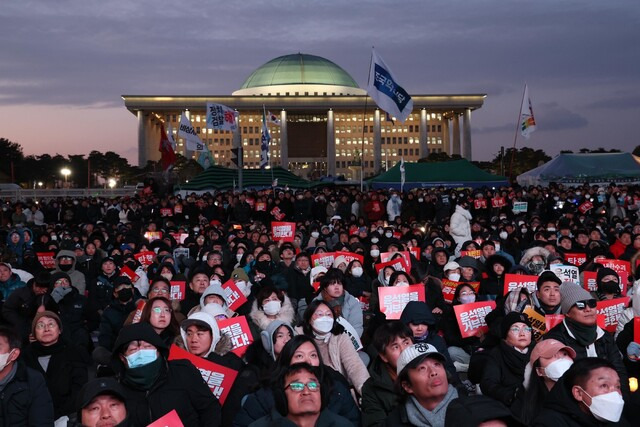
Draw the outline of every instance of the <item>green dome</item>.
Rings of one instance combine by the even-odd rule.
[[[269,86],[309,84],[330,85],[358,88],[357,83],[348,73],[336,64],[322,57],[299,53],[275,58],[256,69],[246,80],[240,88],[244,89]]]

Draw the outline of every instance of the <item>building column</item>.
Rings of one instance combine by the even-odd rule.
[[[471,161],[472,159],[471,130],[470,125],[471,111],[468,107],[464,112],[463,119],[463,156],[466,160]]]
[[[242,147],[241,134],[241,130],[239,117],[239,113],[235,115],[236,127],[232,134],[232,148],[238,148]],[[233,154],[230,151],[229,156],[230,161],[233,157]],[[232,161],[230,167],[235,167]],[[243,165],[244,163],[244,153],[243,155]]]
[[[453,120],[453,136],[451,154],[454,155],[461,155],[460,148],[460,128],[459,117],[457,113],[454,113]]]
[[[160,160],[161,154],[158,149],[161,133],[160,125],[159,122],[149,116],[145,121],[146,146],[145,153],[146,161],[150,160],[155,161]]]
[[[382,159],[381,136],[381,129],[380,110],[376,109],[374,113],[374,126],[373,143],[374,175],[379,174],[382,170]]]
[[[420,158],[425,158],[429,155],[428,142],[428,126],[427,122],[428,116],[426,109],[422,109],[420,112],[420,134],[419,138],[420,154]]]
[[[137,110],[138,128],[138,164],[141,168],[145,167],[147,162],[146,149],[146,126],[144,114],[142,110]]]
[[[288,147],[287,124],[287,113],[284,109],[281,111],[280,126],[280,155],[281,167],[288,170],[289,165],[288,156]]]
[[[327,175],[336,177],[336,147],[335,142],[334,119],[334,112],[330,109],[327,113],[327,156],[326,160],[327,162]]]
[[[450,121],[447,117],[443,116],[442,117],[442,125],[443,137],[442,135],[443,142],[442,151],[450,155],[451,153],[450,130]]]

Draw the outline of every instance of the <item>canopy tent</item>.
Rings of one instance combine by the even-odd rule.
[[[405,162],[405,179],[404,190],[409,190],[413,188],[443,187],[456,188],[477,188],[485,186],[490,187],[496,187],[508,185],[507,177],[490,174],[464,159],[445,162],[431,163],[413,163]],[[372,188],[391,188],[400,189],[401,185],[400,163],[396,163],[390,170],[368,181]]]
[[[561,183],[569,185],[580,185],[587,182],[591,184],[616,182],[635,183],[640,182],[640,158],[628,153],[587,153],[583,154],[561,154],[543,165],[517,176],[517,183],[524,186],[533,185],[541,185],[545,186],[552,182]]]
[[[280,167],[274,167],[276,168],[263,170],[259,169],[243,169],[243,188],[268,188],[274,186],[274,181],[277,179],[276,185],[280,187],[301,188],[308,188],[312,186],[312,183],[299,177],[292,173]],[[180,190],[196,191],[217,190],[222,190],[231,189],[238,184],[238,170],[215,165],[210,167],[184,185],[180,185]]]

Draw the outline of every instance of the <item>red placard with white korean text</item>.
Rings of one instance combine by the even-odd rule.
[[[170,233],[171,236],[175,239],[178,244],[184,244],[185,240],[189,237],[189,234],[185,233]]]
[[[134,271],[126,265],[124,265],[120,270],[120,276],[124,276],[129,278],[133,284],[134,283],[139,279],[139,277],[135,271]]]
[[[589,201],[585,201],[585,202],[580,205],[579,205],[578,209],[582,214],[586,214],[588,211],[594,207],[593,203]]]
[[[278,206],[275,206],[270,212],[273,217],[277,220],[279,221],[285,218],[286,214],[282,212]]]
[[[482,251],[480,250],[471,250],[467,251],[461,251],[460,253],[461,257],[464,256],[468,256],[478,259],[482,256]]]
[[[361,308],[363,312],[368,312],[370,309],[370,298],[363,295],[358,298],[358,300],[360,303]]]
[[[336,251],[338,252],[334,252],[336,258],[337,257],[342,256],[346,258],[347,263],[349,263],[354,260],[358,260],[361,264],[365,261],[363,255],[358,254],[350,252],[342,251]]]
[[[171,208],[161,208],[160,211],[160,216],[163,217],[169,217],[173,216],[173,212]]]
[[[137,301],[135,313],[134,316],[132,320],[132,323],[139,323],[141,318],[142,312],[146,304],[146,300],[142,299],[141,299]]]
[[[600,264],[615,271],[620,277],[621,291],[623,295],[626,295],[626,292],[628,284],[628,279],[631,272],[630,262],[621,260],[613,259],[605,259],[597,262]]]
[[[640,344],[640,317],[634,317],[633,321],[634,323],[633,328],[634,326],[634,342]]]
[[[404,258],[400,257],[389,261],[381,263],[375,264],[376,273],[379,273],[379,271],[388,266],[393,268],[398,271],[403,271],[409,273],[410,269]]]
[[[405,260],[409,270],[411,269],[411,261],[410,252],[406,251],[399,251],[395,252],[386,252],[380,253],[380,258],[382,263],[384,263],[392,259],[392,257],[396,256],[398,254],[402,255],[402,256]]]
[[[42,266],[46,269],[54,269],[56,268],[55,259],[55,253],[53,252],[37,252],[36,255],[38,260]]]
[[[186,281],[171,281],[170,298],[172,300],[184,300],[186,296]]]
[[[292,222],[272,222],[271,225],[272,238],[274,242],[275,241],[293,242],[295,234],[296,225]]]
[[[203,358],[194,355],[174,344],[171,346],[168,360],[177,360],[184,359],[188,360],[199,370],[202,377],[214,395],[219,401],[221,405],[223,405],[234,382],[238,372],[234,370],[215,363]]]
[[[579,266],[585,263],[587,258],[586,254],[582,253],[565,253],[564,256],[565,261],[569,263],[574,265]]]
[[[380,312],[386,315],[386,320],[395,320],[399,319],[401,314],[408,302],[413,301],[420,301],[425,302],[425,287],[421,284],[415,284],[417,285],[388,287],[379,287],[378,290]]]
[[[312,286],[314,290],[314,292],[318,292],[320,286],[320,282],[318,281],[312,283]]]
[[[590,292],[594,292],[597,291],[597,272],[589,271],[584,271],[583,274],[583,288]]]
[[[150,243],[156,240],[158,240],[162,239],[163,235],[164,234],[160,231],[148,231],[144,233],[144,236]]]
[[[254,342],[254,340],[246,319],[246,316],[239,316],[226,319],[216,320],[221,333],[227,334],[231,340],[232,344],[232,352],[238,356],[243,357],[247,350],[250,344]]]
[[[476,210],[481,209],[487,209],[487,200],[485,199],[475,199],[474,202],[474,207]]]
[[[154,259],[156,255],[156,253],[152,251],[144,251],[138,253],[134,255],[134,258],[142,265],[146,267],[152,264]]]
[[[546,329],[548,331],[549,331],[554,327],[562,322],[564,318],[564,315],[560,314],[547,314],[549,315],[545,315]]]
[[[222,287],[226,293],[225,299],[229,308],[234,311],[248,301],[243,293],[239,289],[235,283],[233,279],[230,279],[222,285]]]
[[[615,332],[620,316],[624,310],[628,307],[630,299],[629,297],[623,297],[609,300],[599,301],[598,300],[596,309],[597,311],[597,324],[603,329],[609,332]]]
[[[328,269],[331,268],[336,257],[335,252],[329,252],[325,253],[312,254],[311,258],[311,263],[312,267],[323,266]]]
[[[534,275],[507,274],[506,274],[504,281],[504,295],[511,291],[515,290],[522,287],[526,287],[530,294],[537,290],[537,284],[538,276]]]
[[[255,205],[255,210],[258,211],[266,211],[267,207],[267,206],[266,202],[257,202]]]
[[[475,336],[481,333],[487,333],[489,328],[485,320],[486,315],[494,309],[496,305],[495,301],[485,301],[481,302],[477,302],[457,305],[453,307],[456,315],[462,338],[466,338]]]
[[[418,247],[411,247],[410,246],[409,251],[417,260],[420,260],[420,248]]]
[[[147,427],[184,427],[184,426],[179,417],[175,409],[148,425]]]
[[[501,208],[505,206],[506,206],[506,201],[504,197],[496,197],[491,199],[492,207],[495,208]]]
[[[480,282],[462,282],[454,281],[447,279],[442,279],[442,293],[444,298],[446,302],[453,303],[454,294],[456,289],[460,283],[464,283],[470,285],[476,293],[479,291]]]

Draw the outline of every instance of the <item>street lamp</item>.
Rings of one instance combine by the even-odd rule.
[[[43,184],[43,183],[44,182],[40,181],[37,183],[38,187],[42,188]]]
[[[60,172],[64,177],[65,182],[65,186],[67,186],[67,179],[70,174],[71,174],[71,170],[69,168],[65,167],[63,168],[62,168]]]
[[[116,179],[112,178],[109,178],[108,182],[108,186],[112,189],[116,186]]]

